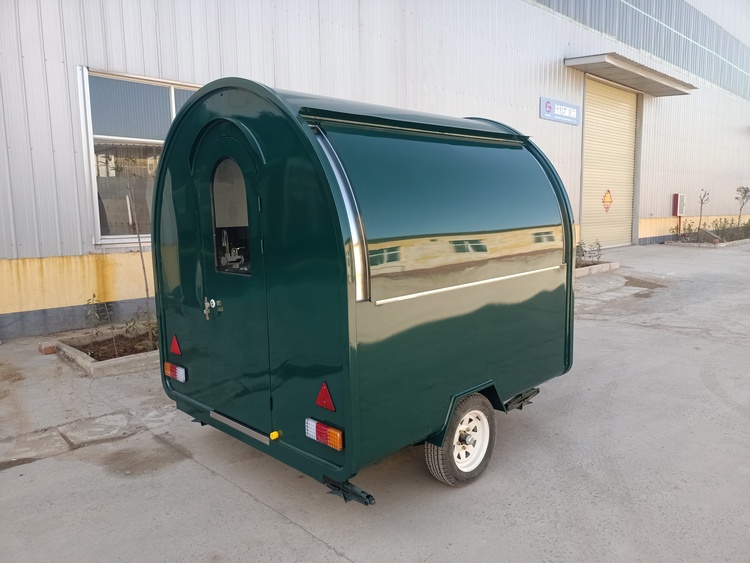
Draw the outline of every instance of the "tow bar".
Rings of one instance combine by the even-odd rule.
[[[342,483],[331,480],[324,476],[324,483],[330,490],[328,494],[331,494],[342,497],[345,502],[354,501],[358,502],[366,506],[375,505],[375,498],[370,494],[348,481]]]
[[[540,392],[539,388],[532,388],[525,392],[515,396],[511,399],[504,405],[506,412],[516,409],[522,410],[524,405],[532,404],[530,399],[536,396]]]

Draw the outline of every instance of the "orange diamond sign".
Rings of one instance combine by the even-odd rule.
[[[610,190],[607,190],[602,198],[602,202],[605,212],[608,212],[613,202],[613,198]]]

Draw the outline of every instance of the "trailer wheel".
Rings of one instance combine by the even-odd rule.
[[[471,483],[479,477],[486,467],[491,457],[494,447],[495,433],[494,410],[488,399],[480,394],[472,394],[460,400],[457,404],[449,424],[442,446],[425,443],[425,458],[429,471],[436,479],[452,486],[461,486]]]

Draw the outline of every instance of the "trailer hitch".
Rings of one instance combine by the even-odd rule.
[[[533,388],[522,393],[517,395],[511,399],[505,404],[505,408],[506,412],[516,409],[522,410],[524,405],[532,404],[530,399],[534,397],[541,391],[537,388]]]
[[[345,502],[354,501],[358,502],[366,506],[375,505],[375,498],[370,494],[348,481],[343,482],[337,482],[324,477],[324,483],[330,490],[328,494],[331,494],[342,497]]]

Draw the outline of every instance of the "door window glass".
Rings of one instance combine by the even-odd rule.
[[[214,227],[215,264],[218,271],[246,274],[250,274],[249,231],[248,211],[246,189],[243,175],[241,169],[234,160],[227,158],[219,163],[214,170],[211,186],[213,202]]]

